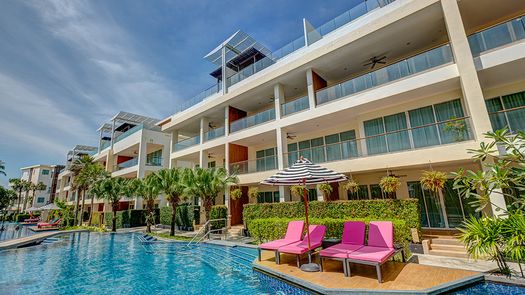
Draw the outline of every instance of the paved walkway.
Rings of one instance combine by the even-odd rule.
[[[60,231],[58,230],[39,233],[29,236],[0,242],[0,250],[4,250],[11,249],[33,244],[37,244],[43,241],[44,239],[59,235],[80,232],[84,232],[88,231],[83,229],[81,230],[68,230]]]

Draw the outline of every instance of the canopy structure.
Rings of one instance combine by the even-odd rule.
[[[36,211],[41,211],[42,209],[38,207],[29,207],[31,208],[27,208],[25,211],[29,212]]]
[[[53,203],[49,203],[51,204],[48,204],[39,208],[41,211],[48,210],[57,210],[61,208],[59,207],[55,204]]]
[[[306,185],[313,185],[317,184],[339,182],[347,180],[346,176],[315,164],[301,156],[292,166],[283,170],[261,182],[261,184],[290,186],[297,185],[304,185],[303,194],[305,209],[305,220],[307,231],[307,237],[308,249],[310,249],[310,237],[308,215],[308,202]],[[314,272],[320,270],[319,265],[311,262],[311,255],[309,255],[309,263],[301,266],[302,271]]]

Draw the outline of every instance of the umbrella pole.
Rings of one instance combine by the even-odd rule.
[[[308,215],[309,217],[308,210],[309,206],[308,201],[306,185],[306,179],[303,179],[303,195],[305,207],[305,220],[307,231],[307,242],[308,248],[309,250],[311,246],[310,242],[309,223]],[[311,255],[309,255],[309,263],[311,263]]]

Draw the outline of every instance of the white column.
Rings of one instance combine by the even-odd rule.
[[[280,198],[279,202],[284,202],[291,201],[291,198],[290,191],[288,188],[288,187],[283,186],[279,186],[279,198]]]
[[[206,151],[201,149],[199,152],[199,166],[202,168],[208,168],[208,160],[207,153]]]
[[[224,122],[225,136],[228,136],[229,134],[229,106],[227,106],[225,107]]]
[[[281,84],[276,84],[274,87],[274,95],[275,111],[276,119],[280,119],[281,117],[281,104],[285,103],[284,86]]]
[[[145,139],[143,135],[139,144],[139,148],[138,163],[137,178],[142,179],[145,177],[146,164],[147,144]],[[143,203],[142,198],[135,198],[135,202],[134,207],[136,209],[142,209]]]
[[[310,68],[306,70],[307,82],[307,87],[309,102],[309,107],[310,109],[314,109],[316,104],[315,97],[315,92],[313,82],[313,72],[311,68]]]
[[[204,143],[204,137],[206,133],[209,129],[209,119],[205,117],[202,117],[200,121],[200,144]]]
[[[222,82],[222,93],[225,94],[227,93],[227,79],[226,74],[227,76],[226,65],[226,48],[224,45],[221,50],[221,68]]]
[[[465,31],[457,0],[442,0],[441,3],[444,15],[445,22],[452,50],[460,76],[460,80],[461,88],[467,113],[470,115],[476,140],[484,140],[483,132],[484,133],[492,130],[483,94],[468,41]]]
[[[226,143],[225,146],[225,159],[224,163],[225,167],[224,168],[229,172],[230,165],[229,150],[229,143]]]
[[[287,165],[287,143],[286,132],[282,128],[278,127],[276,129],[277,155],[278,169],[283,170]],[[280,202],[290,201],[290,190],[283,186],[279,186],[279,194]]]

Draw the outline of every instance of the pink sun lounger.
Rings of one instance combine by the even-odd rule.
[[[350,271],[350,263],[362,264],[375,266],[376,268],[378,280],[381,284],[382,280],[381,265],[385,263],[389,259],[396,253],[394,247],[394,231],[392,222],[388,221],[377,221],[373,222],[370,222],[369,226],[368,241],[367,246],[364,246],[359,249],[348,254],[347,259],[349,273]]]
[[[306,237],[301,241],[281,247],[277,251],[277,256],[280,256],[280,253],[291,254],[295,254],[297,259],[297,266],[300,267],[300,256],[303,254],[308,253],[310,262],[311,258],[311,253],[317,248],[321,247],[326,231],[326,226],[322,225],[309,225],[310,241],[310,247],[308,247],[308,242]]]
[[[293,221],[289,222],[285,236],[283,239],[276,240],[266,243],[259,245],[258,250],[258,260],[261,261],[261,251],[264,250],[275,251],[276,263],[280,264],[279,263],[279,256],[277,251],[280,247],[295,243],[301,241],[304,228],[304,221],[301,220],[297,221]]]
[[[320,261],[321,271],[323,271],[323,259],[328,259],[337,260],[342,262],[345,276],[349,276],[350,274],[347,261],[348,254],[349,254],[363,247],[365,243],[366,223],[359,221],[349,221],[344,223],[344,226],[341,243],[335,245],[322,250],[321,249],[319,257]]]

